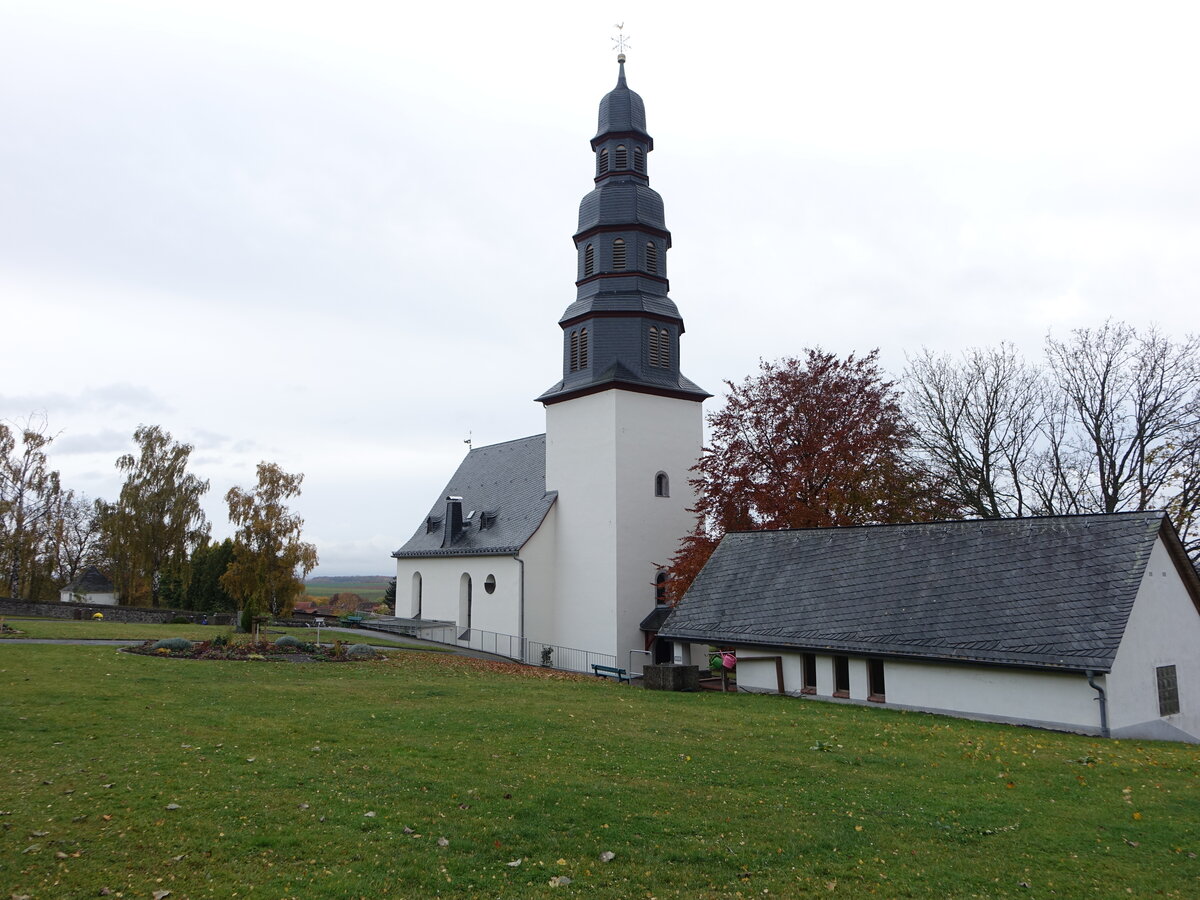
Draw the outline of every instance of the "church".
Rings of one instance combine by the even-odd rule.
[[[616,86],[600,101],[597,133],[591,140],[595,186],[581,199],[575,242],[577,261],[576,295],[558,320],[562,330],[562,376],[536,399],[546,410],[546,433],[470,450],[410,539],[396,553],[396,617],[450,624],[456,642],[497,649],[527,661],[584,669],[581,660],[628,667],[632,653],[648,651],[655,661],[668,661],[670,649],[653,638],[664,613],[665,568],[694,524],[689,471],[701,454],[705,391],[681,374],[682,315],[668,295],[667,253],[671,246],[662,199],[649,184],[649,156],[653,149],[642,98],[627,86],[622,53]]]

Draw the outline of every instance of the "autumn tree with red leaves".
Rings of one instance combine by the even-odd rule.
[[[956,510],[944,500],[933,480],[910,452],[914,437],[901,409],[899,394],[880,369],[877,350],[860,359],[852,354],[844,359],[817,349],[807,349],[803,357],[760,363],[760,372],[738,384],[728,381],[725,406],[707,416],[712,438],[695,469],[698,523],[672,562],[668,596],[677,603],[726,531],[843,526],[920,521],[953,516]]]

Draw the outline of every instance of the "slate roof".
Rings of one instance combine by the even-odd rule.
[[[1141,512],[1104,515],[968,521],[925,524],[732,533],[726,536],[660,632],[662,638],[710,643],[747,644],[821,651],[1085,670],[1110,670],[1155,540],[1162,533],[1178,564],[1182,547],[1164,512]],[[1179,564],[1194,601],[1200,600],[1194,568]]]
[[[62,589],[75,594],[115,593],[116,589],[114,585],[96,566],[92,565],[84,569],[76,579]]]
[[[644,102],[640,95],[628,88],[624,70],[624,60],[622,56],[619,60],[619,73],[617,83],[613,90],[603,97],[599,106],[597,139],[611,133],[635,132],[648,136],[646,130],[646,116]]]
[[[516,553],[534,534],[557,497],[557,493],[545,490],[545,434],[471,449],[426,516],[442,520],[430,532],[424,519],[411,538],[393,554],[395,558]],[[442,548],[447,496],[462,496],[463,515],[476,512],[459,537],[450,547]],[[494,514],[494,522],[487,528],[480,528],[483,513]]]

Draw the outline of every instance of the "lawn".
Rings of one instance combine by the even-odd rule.
[[[362,664],[206,663],[133,656],[107,646],[0,646],[0,895],[148,897],[169,889],[171,899],[209,897],[702,897],[1056,897],[1200,896],[1200,747],[1149,742],[1114,742],[901,712],[765,696],[657,693],[575,677],[431,654],[404,653]]]
[[[187,624],[168,625],[45,618],[18,618],[8,617],[4,620],[11,627],[24,633],[17,635],[7,635],[0,639],[0,643],[17,638],[88,640],[156,640],[161,638],[182,637],[195,641],[209,640],[218,635],[228,635],[233,630],[228,626],[210,626]],[[364,643],[381,646],[415,647],[412,643],[368,630],[321,628],[322,644],[340,640],[346,643]],[[283,628],[269,627],[264,634],[270,640],[283,634],[291,634],[306,642],[316,640],[317,628]]]

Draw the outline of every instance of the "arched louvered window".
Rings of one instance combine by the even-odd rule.
[[[584,264],[583,271],[584,277],[588,277],[594,274],[595,253],[593,244],[590,243],[585,246],[584,255]]]
[[[619,171],[628,168],[628,159],[627,150],[624,145],[618,145],[615,149],[615,169]]]
[[[665,328],[660,330],[659,339],[659,355],[660,365],[665,368],[670,367],[671,363],[670,332]]]
[[[645,155],[643,149],[640,147],[635,147],[634,152],[634,170],[639,173],[645,173]]]
[[[624,239],[618,238],[613,241],[613,270],[626,270],[626,245]]]
[[[609,171],[609,154],[607,148],[602,148],[598,154],[598,174],[603,175]]]
[[[580,329],[579,348],[579,368],[584,369],[588,367],[588,329],[585,327]]]
[[[669,497],[669,479],[666,473],[659,471],[655,477],[655,497]]]
[[[658,274],[658,249],[656,244],[652,242],[647,242],[645,249],[645,269],[650,274]]]
[[[579,332],[572,330],[569,335],[569,371],[573,372],[579,370]]]
[[[659,333],[657,327],[651,325],[648,331],[649,365],[653,367],[659,366]]]

